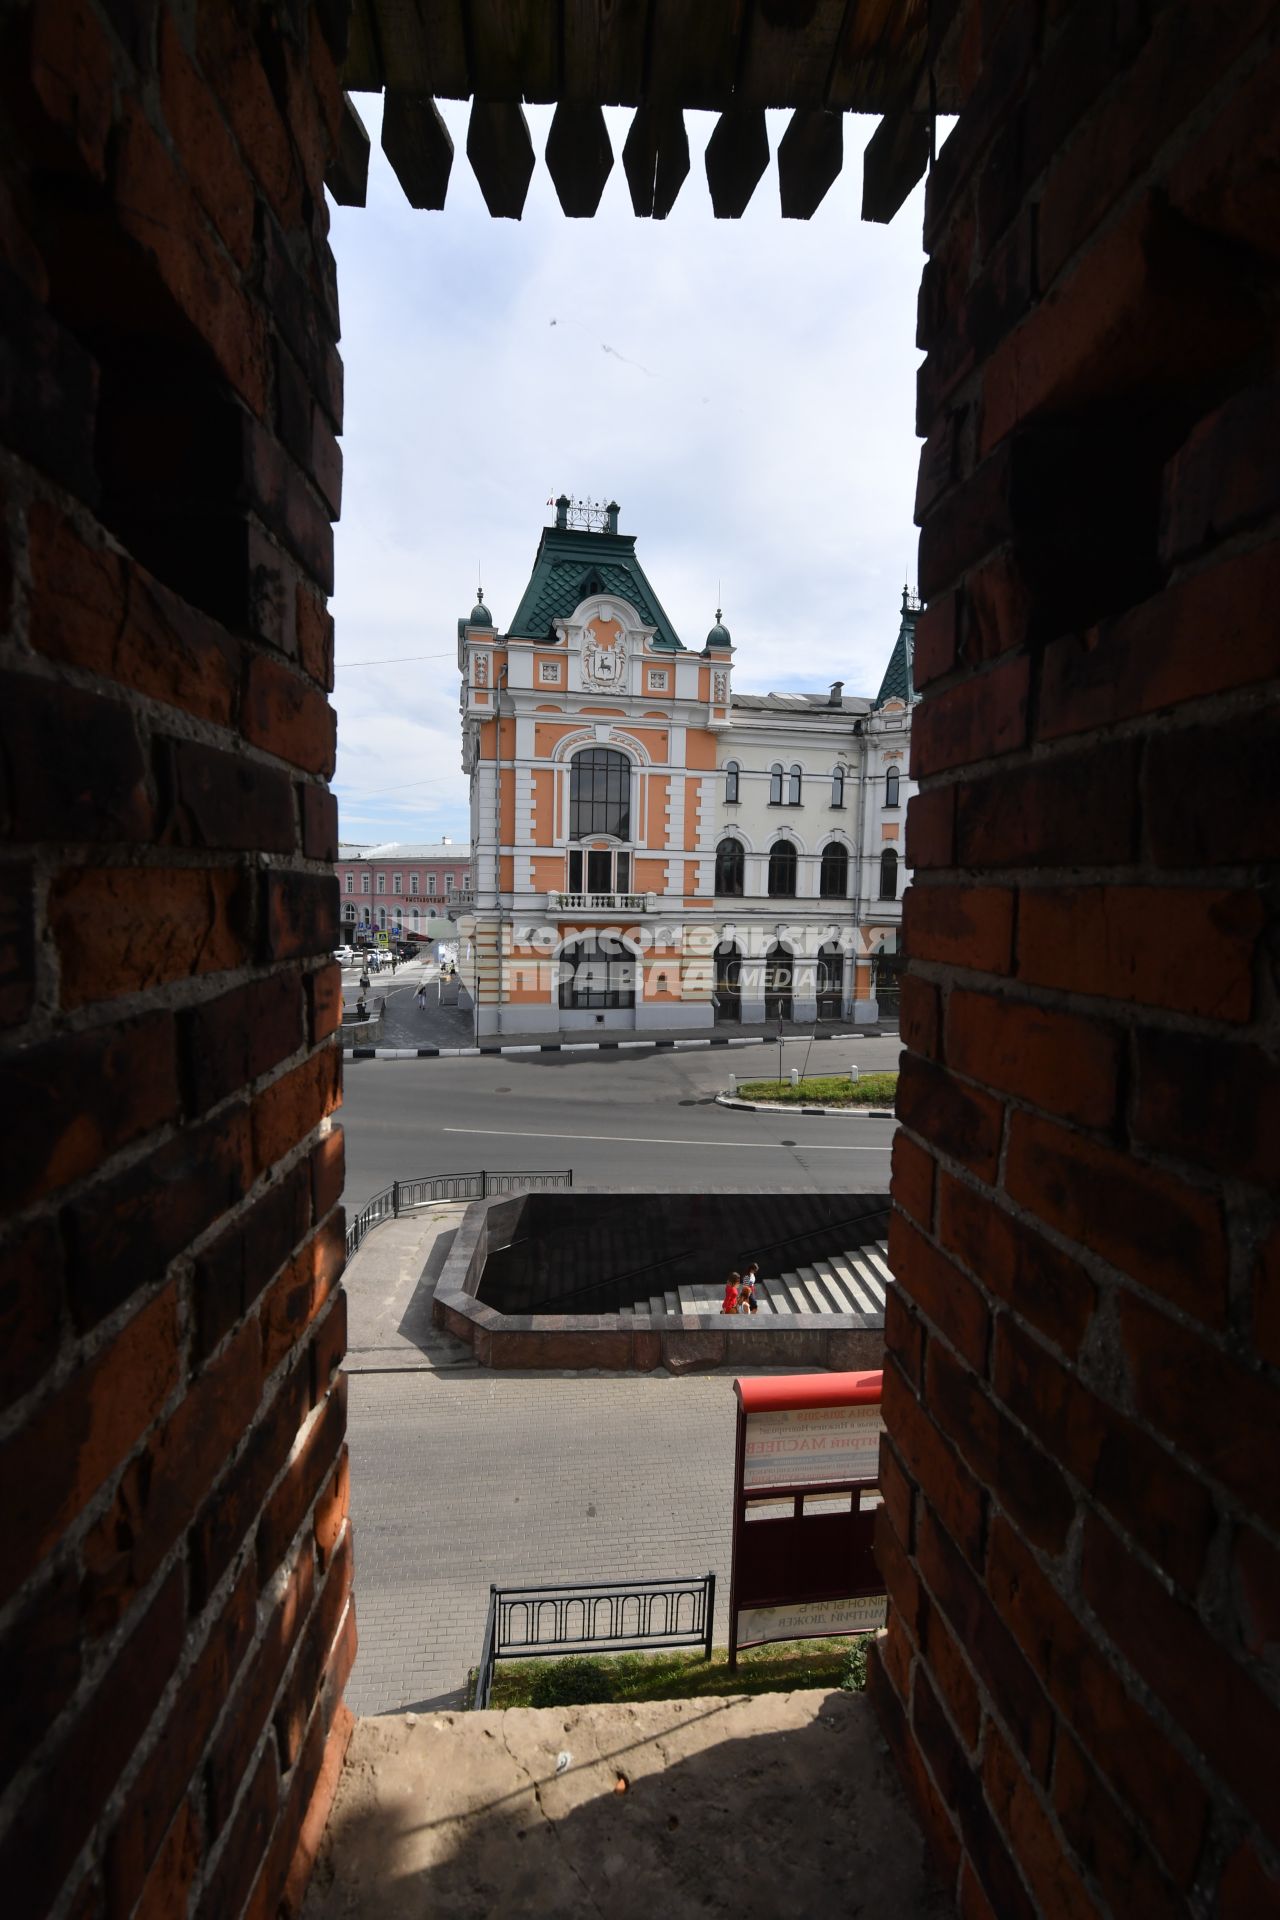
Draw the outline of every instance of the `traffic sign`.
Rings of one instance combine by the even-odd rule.
[[[376,944],[381,948],[387,948],[390,944],[390,935],[385,931],[381,931],[376,936]]]

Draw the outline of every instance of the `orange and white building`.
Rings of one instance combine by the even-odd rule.
[[[506,633],[499,633],[482,598],[459,627],[464,767],[470,776],[473,921],[463,920],[459,962],[474,1001],[477,1035],[609,1029],[707,1030],[718,1020],[875,1018],[859,894],[863,869],[879,871],[862,837],[872,701],[796,695],[734,697],[732,640],[718,618],[698,652],[682,644],[635,555],[635,537],[618,533],[618,507],[577,507],[561,495],[554,524],[543,529],[530,578]],[[749,792],[767,817],[776,780],[768,754],[787,768],[779,814],[756,824]],[[877,927],[893,926],[901,910],[897,900],[875,902]],[[723,851],[734,837],[752,842],[735,864]],[[849,843],[841,861],[824,853],[835,835]],[[794,853],[770,854],[774,827]],[[909,726],[910,701],[894,703]],[[857,808],[854,835],[843,830]]]

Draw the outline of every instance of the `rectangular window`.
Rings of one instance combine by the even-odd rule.
[[[393,876],[393,886],[392,890],[394,894],[399,895],[402,893],[402,873],[395,873]]]
[[[612,857],[609,850],[587,850],[587,891],[592,892],[609,892],[612,887]]]
[[[580,849],[574,849],[569,852],[568,865],[568,891],[572,893],[580,893],[582,889],[582,853]]]
[[[367,894],[371,892],[371,876],[367,871],[362,873],[361,878],[361,889],[362,893]]]
[[[409,889],[411,897],[419,894],[419,874],[416,872],[411,872],[409,878]]]
[[[451,897],[454,891],[455,882],[454,875],[451,871],[446,873],[445,878],[445,888],[447,897]]]
[[[345,876],[345,891],[348,895],[353,893],[354,883],[354,877],[352,873],[348,872]]]
[[[570,839],[577,840],[601,834],[623,840],[629,839],[630,763],[622,753],[603,748],[580,751],[572,760],[570,782]]]
[[[377,885],[376,889],[378,894],[384,894],[386,890],[386,874],[380,871],[377,875]]]
[[[426,876],[427,890],[428,894],[434,897],[436,892],[436,874],[430,871]]]
[[[616,857],[616,887],[619,893],[630,891],[630,854],[626,852],[619,852]]]

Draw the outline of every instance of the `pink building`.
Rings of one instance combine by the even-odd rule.
[[[341,918],[344,938],[399,929],[403,939],[431,939],[428,922],[454,919],[460,909],[472,902],[470,849],[446,838],[436,843],[383,843],[376,845],[340,844],[336,867],[341,899]]]

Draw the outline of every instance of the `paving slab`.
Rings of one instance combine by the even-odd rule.
[[[942,1920],[952,1909],[926,1868],[920,1836],[864,1695],[807,1691],[652,1703],[363,1719],[356,1726],[304,1910],[304,1920],[405,1920],[434,1913],[452,1920],[557,1916],[557,1920],[718,1920],[776,1920],[777,1916],[859,1915],[859,1920]]]

